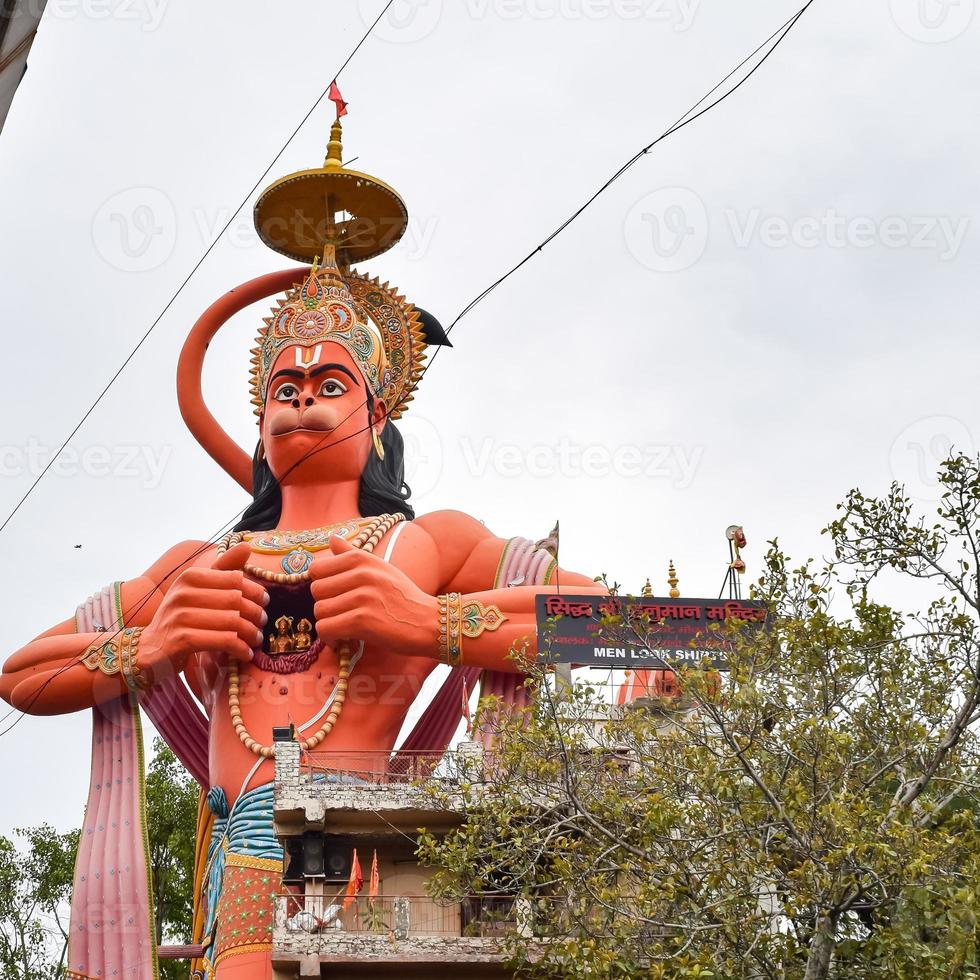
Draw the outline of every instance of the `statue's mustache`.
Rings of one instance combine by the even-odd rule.
[[[336,421],[333,412],[321,406],[313,406],[301,411],[280,413],[270,420],[269,429],[270,435],[274,436],[286,434],[298,430],[309,430],[323,432],[331,431],[335,426]]]

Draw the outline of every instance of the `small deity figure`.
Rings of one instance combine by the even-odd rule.
[[[311,621],[306,618],[302,618],[297,625],[293,640],[294,644],[292,649],[296,652],[303,652],[309,650],[312,645],[313,640],[311,632],[313,627]]]
[[[296,650],[295,640],[292,629],[293,623],[293,617],[282,615],[274,622],[278,633],[269,639],[269,656],[276,656]]]

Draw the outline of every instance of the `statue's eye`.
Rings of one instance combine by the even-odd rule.
[[[295,385],[291,383],[284,383],[274,393],[274,399],[280,401],[289,401],[295,398],[299,395],[299,391]]]
[[[319,394],[324,397],[337,397],[347,392],[347,388],[339,381],[335,379],[327,379],[322,385],[320,389]]]

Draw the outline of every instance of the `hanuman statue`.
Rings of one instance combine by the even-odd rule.
[[[425,678],[440,662],[453,668],[403,748],[443,751],[459,723],[462,684],[518,702],[525,692],[509,651],[518,643],[535,655],[535,595],[553,581],[578,592],[596,590],[592,578],[558,570],[555,549],[497,536],[462,510],[415,516],[404,481],[403,441],[393,423],[406,411],[423,371],[427,347],[448,343],[439,321],[352,265],[380,254],[397,241],[407,224],[406,208],[396,191],[374,177],[342,167],[340,120],[333,126],[324,167],[287,176],[267,189],[255,205],[256,228],[265,243],[304,265],[267,274],[234,289],[208,309],[189,334],[178,367],[178,395],[184,419],[199,442],[254,498],[237,527],[218,542],[191,540],[175,544],[142,574],[107,587],[5,661],[0,693],[15,709],[42,715],[93,709],[93,776],[75,874],[68,966],[72,978],[155,978],[159,972],[146,842],[140,712],[144,710],[201,786],[194,940],[205,948],[194,968],[200,977],[270,978],[273,908],[284,860],[272,821],[273,729],[294,722],[301,749],[390,752]],[[251,396],[258,422],[258,445],[251,458],[223,431],[203,403],[200,380],[206,346],[236,311],[280,293],[261,329],[251,359]],[[274,625],[287,611],[302,627],[294,637]]]

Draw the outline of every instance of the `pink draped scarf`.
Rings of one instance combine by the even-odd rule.
[[[90,787],[75,869],[67,969],[69,978],[155,980],[159,976],[146,820],[143,745],[138,704],[128,694],[93,708],[92,766]],[[86,601],[76,612],[76,630],[81,633],[122,629],[120,587],[118,583]]]

